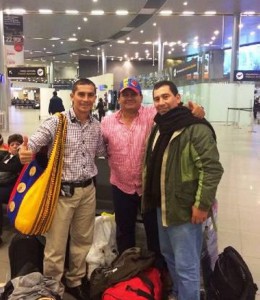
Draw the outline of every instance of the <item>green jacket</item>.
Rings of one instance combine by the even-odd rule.
[[[163,225],[166,226],[183,224],[191,221],[192,209],[193,204],[196,207],[205,211],[209,211],[215,198],[217,188],[223,173],[223,168],[219,161],[219,155],[216,143],[211,130],[207,125],[201,124],[194,124],[173,133],[169,143],[164,152],[161,171],[161,205]],[[143,172],[143,191],[145,191],[146,177],[146,169],[147,157],[149,157],[159,135],[158,127],[155,126],[150,136],[148,141]],[[142,210],[144,212],[150,209],[148,200],[145,193],[143,193]]]

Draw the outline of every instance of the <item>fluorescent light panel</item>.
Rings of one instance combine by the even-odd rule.
[[[53,10],[47,9],[40,9],[38,10],[40,14],[52,14],[53,12]]]
[[[102,10],[92,10],[91,13],[91,15],[104,15],[104,11]]]
[[[127,15],[130,13],[126,10],[118,10],[114,13],[116,13],[116,15]]]

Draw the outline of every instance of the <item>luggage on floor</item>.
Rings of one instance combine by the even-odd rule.
[[[151,268],[141,272],[134,277],[125,281],[120,282],[109,288],[105,290],[102,296],[102,300],[113,300],[117,299],[124,300],[136,300],[140,299],[141,300],[147,299],[152,300],[162,300],[162,284],[159,270],[155,268]]]
[[[11,274],[11,279],[12,279],[18,276],[22,276],[28,274],[32,272],[38,272],[42,273],[43,269],[43,257],[45,242],[45,238],[42,236],[31,236],[18,233],[12,238],[9,248],[9,259]]]
[[[258,289],[256,284],[254,283],[252,275],[247,265],[241,256],[233,247],[230,246],[225,248],[223,252],[219,256],[216,262],[215,266],[214,271],[211,278],[210,284],[213,294],[211,300],[254,300],[255,298],[256,292]]]
[[[37,272],[33,272],[23,276],[19,276],[13,279],[8,281],[4,288],[3,293],[0,294],[0,300],[15,300],[20,299],[20,300],[24,299],[37,300],[61,300],[59,294],[62,290],[59,282],[55,280],[50,277],[44,277],[41,273]]]
[[[109,267],[118,255],[116,243],[116,226],[115,219],[114,215],[106,213],[102,213],[102,215],[95,218],[95,223],[93,239],[91,247],[86,258],[86,261],[88,266],[87,275],[88,279],[90,279],[91,274],[96,268],[101,267]]]
[[[152,267],[155,260],[155,256],[154,252],[144,249],[137,247],[133,247],[126,250],[112,263],[110,267],[104,267],[96,268],[92,273],[90,279],[90,294],[91,298],[98,297],[109,287],[119,282],[127,280],[135,276],[140,272]]]
[[[212,207],[211,214],[209,218],[203,223],[203,241],[201,257],[201,296],[201,300],[206,299],[211,300],[210,289],[210,280],[214,269],[215,263],[218,258],[218,242],[216,226],[217,212],[217,202],[216,199]]]

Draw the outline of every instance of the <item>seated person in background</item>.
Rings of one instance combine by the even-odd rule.
[[[20,161],[18,154],[18,147],[23,143],[23,139],[22,135],[18,134],[13,134],[8,137],[8,142],[9,150],[4,151],[0,151],[0,209],[0,246],[3,242],[1,236],[2,235],[3,221],[3,212],[2,203],[8,203],[9,198],[20,172],[22,170],[23,166]]]
[[[8,151],[8,145],[4,143],[4,140],[2,135],[0,133],[0,151]]]

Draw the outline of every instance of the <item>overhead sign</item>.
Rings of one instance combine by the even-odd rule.
[[[250,70],[235,70],[234,73],[234,81],[260,81],[260,70],[254,70],[256,71]]]
[[[188,62],[177,65],[173,67],[172,68],[172,78],[174,78],[182,76],[193,73],[198,71],[198,64],[197,59],[194,59]]]
[[[23,16],[19,15],[12,15],[4,14],[3,17],[4,36],[5,50],[6,60],[7,66],[12,66],[23,65],[24,63],[24,49],[23,26]]]
[[[7,73],[9,78],[21,78],[32,77],[36,77],[45,78],[46,76],[46,71],[45,67],[18,67],[16,68],[7,68]]]

